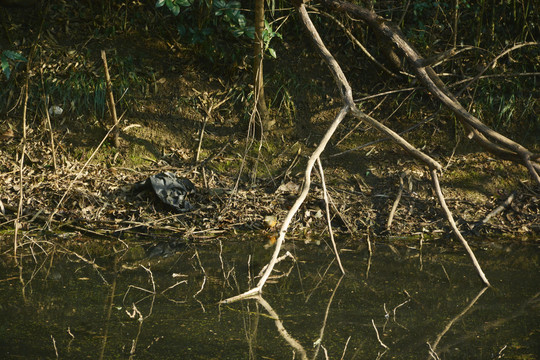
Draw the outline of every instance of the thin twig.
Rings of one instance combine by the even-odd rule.
[[[449,223],[455,235],[460,241],[465,248],[468,254],[471,259],[476,270],[485,285],[490,286],[489,282],[481,268],[480,264],[478,262],[474,253],[461,233],[458,228],[453,218],[452,214],[447,205],[443,194],[442,193],[438,179],[438,175],[435,169],[431,171],[431,175],[433,183],[433,187],[437,195],[440,204],[443,209]]]
[[[83,171],[93,158],[101,147],[107,138],[116,126],[115,123],[109,130],[98,145],[89,158],[77,174],[75,178],[71,182],[51,214],[46,224],[46,227],[49,228],[54,216],[70,190],[75,182],[79,179]]]
[[[325,203],[325,208],[326,214],[327,224],[329,231],[330,237],[333,247],[334,252],[340,269],[343,275],[345,271],[341,262],[338,249],[335,241],[332,227],[331,222],[330,215],[329,202],[327,192],[324,175],[324,171],[321,163],[320,158],[317,158],[317,162],[321,179],[322,186],[323,190],[323,196]]]
[[[393,77],[397,77],[397,75],[388,69],[382,64],[374,58],[371,54],[363,45],[352,33],[344,24],[335,17],[328,13],[317,9],[309,5],[308,9],[313,12],[317,14],[325,16],[329,18],[337,24],[345,33],[352,43],[359,47],[362,52],[374,63],[387,74]]]
[[[395,214],[395,212],[399,204],[402,194],[404,186],[403,178],[404,178],[405,173],[401,173],[403,174],[400,177],[400,187],[397,195],[390,212],[387,223],[386,230],[390,230],[391,225]]]
[[[42,86],[44,103],[44,108],[47,121],[48,131],[49,129],[50,139],[51,151],[53,159],[53,168],[56,174],[57,169],[56,152],[55,150],[54,135],[50,118],[49,110],[48,109],[49,99],[46,93],[44,84],[43,75],[43,68],[41,65],[40,68],[41,82]]]
[[[504,202],[488,214],[482,220],[475,224],[472,230],[472,231],[476,231],[477,230],[482,226],[489,222],[492,217],[495,216],[503,211],[510,206],[510,205],[514,199],[516,192],[513,192]]]
[[[109,73],[106,55],[106,51],[102,50],[101,55],[104,65],[104,69],[106,81],[106,89],[108,97],[109,108],[112,117],[115,130],[114,135],[114,143],[115,147],[119,148],[119,128],[118,124],[119,120],[117,117],[116,108],[113,91],[112,90],[112,84]]]
[[[26,151],[27,133],[26,129],[27,127],[27,113],[29,93],[30,64],[30,58],[27,63],[27,70],[25,86],[25,93],[23,109],[22,122],[22,130],[23,134],[22,139],[22,144],[21,155],[19,165],[19,201],[17,211],[17,216],[15,221],[14,240],[14,259],[17,264],[18,231],[21,227],[20,221],[22,214],[23,210],[24,188],[24,163]]]
[[[373,321],[371,321],[376,333],[377,339],[381,345],[382,346],[386,349],[388,350],[390,348],[382,342],[380,338],[378,330],[373,319],[371,320]]]

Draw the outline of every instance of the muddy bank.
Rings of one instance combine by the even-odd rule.
[[[112,237],[133,234],[179,233],[189,239],[203,241],[224,233],[239,231],[258,231],[271,239],[301,189],[306,150],[298,157],[290,156],[275,175],[250,179],[250,173],[223,169],[220,164],[232,161],[227,153],[215,156],[203,165],[186,166],[186,159],[176,154],[167,154],[146,166],[131,168],[92,163],[85,167],[83,162],[68,158],[69,154],[57,153],[59,162],[57,171],[48,165],[51,154],[40,143],[28,146],[28,154],[23,173],[22,231],[33,233],[43,230],[76,232]],[[342,167],[329,167],[325,170],[331,203],[332,227],[340,234],[387,236],[406,236],[411,235],[438,236],[449,234],[446,221],[432,192],[427,173],[413,164],[407,168],[395,166],[381,167],[368,166],[363,172],[346,169],[346,162]],[[538,236],[540,204],[536,190],[531,187],[525,172],[515,165],[491,159],[482,154],[456,155],[442,179],[443,191],[461,229],[466,235],[499,234],[534,238]],[[179,212],[164,204],[151,191],[133,192],[136,183],[162,171],[170,171],[191,180],[196,185],[196,194],[187,195],[193,211]],[[2,228],[5,235],[12,234],[21,192],[19,173],[13,170],[17,163],[16,153],[2,148],[0,152],[0,182],[2,190]],[[321,183],[315,174],[310,195],[296,216],[290,228],[292,236],[302,238],[325,236],[327,229]],[[370,164],[386,164],[391,163],[383,152],[371,157]],[[276,218],[277,224],[268,224],[264,221],[269,215]],[[388,218],[395,205],[395,213],[389,229]],[[401,189],[402,194],[396,205],[396,198]],[[500,206],[498,213],[489,215]]]

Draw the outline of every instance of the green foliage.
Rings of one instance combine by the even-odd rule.
[[[531,91],[526,81],[522,82],[513,82],[487,81],[479,86],[475,103],[477,111],[484,122],[496,129],[518,134],[520,136],[525,136],[529,133],[533,133],[540,130],[540,122],[536,110],[540,104],[536,93]]]
[[[51,64],[43,68],[43,76],[45,91],[56,104],[60,104],[64,109],[73,111],[77,113],[89,113],[99,118],[104,118],[106,109],[106,89],[103,77],[102,63],[98,60],[92,62],[90,53],[85,54],[75,53],[68,56],[64,61],[73,64],[68,66]],[[150,81],[139,74],[131,57],[123,58],[116,56],[109,56],[108,63],[113,83],[113,91],[117,102],[121,105],[128,105],[133,102],[135,94],[145,94],[145,84]],[[41,90],[36,83],[34,91],[39,94]]]
[[[157,8],[165,6],[170,10],[172,14],[178,17],[179,24],[177,29],[180,35],[187,43],[199,46],[204,54],[212,61],[223,59],[237,61],[242,55],[242,42],[254,39],[254,26],[249,26],[247,20],[241,9],[241,5],[239,1],[213,0],[202,0],[198,1],[190,0],[157,0],[156,4]]]
[[[265,24],[265,28],[263,31],[262,36],[264,44],[264,51],[269,53],[268,54],[272,57],[277,59],[277,55],[276,52],[273,48],[269,47],[270,43],[271,40],[276,37],[280,39],[282,39],[282,34],[275,31],[274,30],[271,23],[269,23],[265,18],[264,22]]]
[[[8,79],[9,79],[11,74],[10,61],[16,65],[19,62],[27,62],[27,59],[22,55],[14,51],[8,50],[4,50],[0,55],[0,62],[2,71],[6,77]]]

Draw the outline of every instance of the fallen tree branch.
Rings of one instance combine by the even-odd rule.
[[[516,194],[516,192],[513,192],[504,202],[488,214],[485,217],[485,218],[478,222],[474,225],[471,231],[475,232],[477,230],[488,222],[489,222],[492,217],[495,216],[503,211],[510,206],[510,205],[513,201]]]
[[[244,293],[221,301],[221,303],[228,303],[244,299],[262,292],[262,289],[271,273],[278,259],[281,248],[284,241],[287,230],[294,216],[308,195],[311,183],[311,173],[315,163],[325,148],[328,142],[349,110],[348,106],[344,106],[340,111],[325,134],[323,138],[313,153],[310,157],[306,166],[304,181],[304,185],[302,191],[289,211],[281,227],[272,258],[269,263],[263,275],[259,281],[256,287]]]
[[[438,75],[430,66],[426,66],[426,61],[406,39],[402,33],[399,27],[369,10],[358,5],[338,0],[321,0],[324,5],[338,11],[355,15],[365,22],[377,33],[383,36],[402,52],[415,72],[417,77],[435,97],[453,112],[456,116],[469,131],[469,137],[473,138],[488,151],[502,158],[507,159],[525,166],[529,170],[529,174],[536,183],[540,185],[540,165],[538,161],[540,154],[534,153],[518,143],[493,130],[467,111],[447,88]],[[540,44],[531,42],[516,45],[499,55],[492,63],[505,54],[519,47]]]
[[[352,96],[352,90],[348,81],[340,66],[324,44],[318,32],[312,22],[302,0],[297,0],[295,4],[297,8],[301,21],[312,39],[320,55],[326,63],[340,92],[344,104],[339,113],[333,121],[323,138],[309,159],[306,168],[303,189],[288,213],[281,227],[273,255],[264,273],[256,287],[244,293],[221,301],[223,303],[227,303],[240,300],[261,293],[263,288],[277,261],[290,222],[308,195],[311,183],[311,173],[314,165],[324,150],[328,142],[345,116],[349,113],[371,125],[384,134],[391,137],[393,141],[406,150],[410,155],[426,164],[430,168],[433,181],[433,187],[438,196],[439,201],[454,232],[465,248],[483,282],[487,285],[489,284],[474,254],[468,244],[459,231],[447,206],[439,185],[437,174],[437,170],[441,171],[443,167],[435,160],[415,147],[400,136],[394,131],[375,119],[361,111],[356,105]],[[368,11],[372,18],[377,16]]]
[[[329,231],[330,237],[335,255],[340,269],[342,274],[346,274],[342,264],[334,237],[333,231],[331,223],[329,204],[329,199],[327,193],[326,185],[324,175],[324,171],[320,159],[321,158],[317,158],[317,162],[321,179],[322,186],[323,190],[323,196],[325,204],[325,210],[326,214],[327,224]]]
[[[392,77],[396,77],[396,74],[395,74],[374,58],[371,54],[363,45],[352,33],[343,23],[329,13],[321,11],[313,7],[309,7],[310,11],[311,11],[317,14],[322,15],[329,18],[333,21],[342,29],[353,44],[359,47],[364,54],[374,63],[386,73]]]
[[[441,190],[436,170],[432,170],[431,175],[434,189],[438,197],[440,203],[455,235],[460,241],[466,250],[473,263],[474,266],[478,274],[486,286],[490,286],[489,282],[482,270],[481,267],[468,243],[464,238],[458,228],[453,218],[452,214],[447,205],[443,194]]]

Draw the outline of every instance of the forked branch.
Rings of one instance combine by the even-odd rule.
[[[457,228],[438,185],[437,170],[442,170],[442,166],[438,162],[409,143],[393,130],[361,111],[356,105],[352,96],[352,90],[348,81],[340,66],[324,44],[310,18],[303,2],[297,2],[296,5],[302,22],[321,56],[326,63],[340,92],[344,104],[339,113],[334,120],[321,141],[309,159],[306,167],[304,185],[302,191],[289,211],[282,225],[272,258],[259,282],[256,287],[242,294],[223,300],[223,304],[247,298],[261,292],[276,263],[289,226],[294,216],[308,195],[311,183],[311,173],[315,163],[325,148],[328,142],[343,119],[348,113],[368,123],[390,138],[407,151],[410,155],[424,163],[430,168],[434,182],[434,188],[439,196],[439,200],[456,235],[461,240],[473,262],[477,271],[485,284],[489,284],[472,251]]]
[[[438,75],[428,63],[405,38],[398,26],[377,15],[373,12],[358,5],[339,0],[321,0],[326,6],[338,11],[357,16],[371,27],[376,33],[385,37],[401,52],[413,69],[419,81],[441,102],[450,109],[468,130],[471,137],[475,139],[483,148],[497,156],[524,165],[529,171],[530,175],[535,182],[540,185],[540,154],[534,153],[523,146],[495,131],[483,123],[465,109],[457,99],[446,87]],[[539,45],[539,43],[525,43],[524,46]]]

